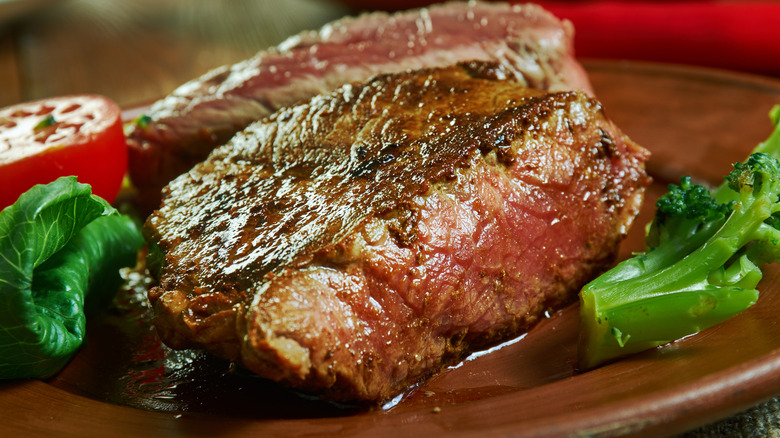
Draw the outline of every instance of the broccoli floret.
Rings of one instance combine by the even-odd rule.
[[[774,127],[773,131],[767,139],[756,146],[752,152],[755,153],[764,153],[780,161],[780,105],[776,105],[772,109],[769,114],[770,119]],[[723,203],[737,199],[734,191],[729,188],[727,181],[724,181],[718,188],[713,191],[713,197]]]
[[[658,200],[655,218],[647,228],[646,251],[623,262],[585,286],[580,294],[580,331],[579,368],[588,369],[619,357],[655,347],[700,331],[726,320],[754,304],[758,298],[757,284],[763,278],[759,265],[780,261],[780,162],[770,154],[758,152],[751,155],[745,163],[736,163],[733,170],[726,178],[727,182],[713,194],[703,187],[684,177],[679,186],[674,185]],[[780,152],[780,135],[777,129],[773,135],[775,152]]]

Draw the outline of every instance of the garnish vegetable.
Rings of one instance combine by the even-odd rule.
[[[579,368],[588,369],[623,356],[652,348],[703,330],[734,316],[755,303],[760,295],[756,288],[762,277],[761,265],[780,261],[780,161],[780,105],[771,112],[775,130],[768,140],[760,144],[744,163],[736,163],[723,184],[712,193],[703,186],[692,183],[689,177],[682,178],[680,185],[670,185],[668,192],[659,198],[654,219],[647,228],[646,251],[626,260],[585,286],[580,294],[580,327]]]
[[[95,95],[72,95],[52,98],[19,104],[0,109],[0,209],[13,204],[20,195],[36,184],[46,184],[61,176],[76,175],[79,182],[91,185],[93,193],[112,203],[120,188],[127,168],[127,150],[119,107],[107,98]]]
[[[91,194],[90,186],[77,182],[73,176],[60,178],[47,185],[37,185],[19,197],[18,201],[0,212],[0,339],[0,378],[50,377],[61,369],[81,345],[85,332],[86,312],[96,309],[113,298],[120,281],[119,268],[135,265],[137,252],[144,243],[139,228],[131,218],[119,214],[104,200]]]

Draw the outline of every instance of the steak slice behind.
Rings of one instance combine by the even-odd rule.
[[[569,22],[559,20],[538,5],[477,2],[455,2],[393,14],[374,13],[338,20],[317,31],[304,32],[245,61],[215,69],[183,85],[150,107],[148,122],[134,125],[128,135],[130,176],[147,213],[159,206],[160,190],[171,180],[205,158],[212,149],[223,144],[247,125],[283,107],[295,104],[348,83],[362,82],[378,74],[433,67],[442,67],[473,60],[501,62],[522,83],[530,87],[556,91],[575,89],[592,90],[587,76],[573,54],[573,29]]]
[[[523,333],[550,309],[557,309],[574,300],[581,286],[609,266],[641,203],[648,179],[643,164],[649,154],[628,139],[607,119],[599,103],[581,92],[546,93],[517,85],[499,65],[474,63],[377,77],[364,84],[349,85],[256,122],[165,188],[162,206],[144,224],[159,284],[148,292],[155,311],[155,323],[164,342],[175,348],[202,348],[239,363],[262,376],[335,400],[383,401],[477,350]]]

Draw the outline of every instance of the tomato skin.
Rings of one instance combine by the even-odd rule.
[[[127,169],[127,151],[119,107],[107,98],[95,95],[75,95],[58,97],[15,105],[0,110],[0,134],[7,134],[0,137],[0,209],[14,203],[20,194],[30,189],[33,185],[49,183],[62,176],[76,175],[79,182],[90,184],[94,193],[112,203],[118,193]],[[55,125],[43,128],[32,128],[45,118],[47,112],[54,115]]]

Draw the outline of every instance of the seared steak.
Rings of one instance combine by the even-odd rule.
[[[332,399],[375,401],[387,399],[469,353],[524,332],[545,313],[573,301],[580,287],[608,266],[639,207],[648,178],[642,167],[648,153],[625,137],[605,116],[599,103],[580,92],[547,93],[518,86],[498,65],[473,64],[379,76],[364,84],[347,86],[254,123],[166,188],[161,208],[148,218],[144,229],[150,242],[160,283],[148,293],[156,313],[155,322],[164,341],[175,348],[199,347],[238,362],[261,375]]]
[[[535,5],[509,5],[501,3],[452,3],[395,15],[376,13],[336,21],[318,31],[300,34],[246,61],[216,69],[182,86],[164,99],[155,103],[148,114],[151,120],[134,126],[129,135],[130,175],[146,211],[159,206],[160,189],[171,180],[205,158],[214,147],[224,144],[232,135],[252,122],[282,107],[293,104],[347,83],[364,81],[380,73],[400,72],[409,69],[449,66],[461,61],[494,60],[504,64],[520,82],[531,87],[549,90],[591,89],[587,77],[573,56],[571,26]]]

